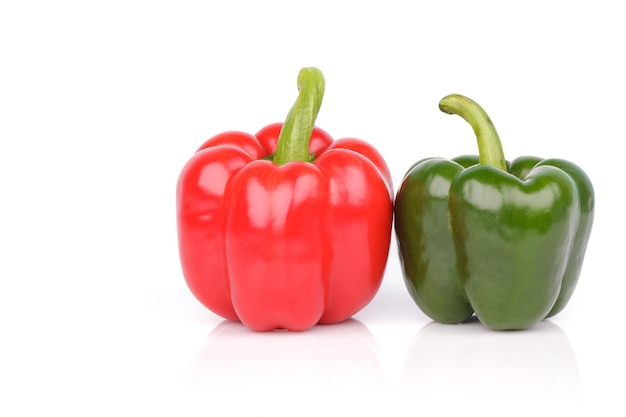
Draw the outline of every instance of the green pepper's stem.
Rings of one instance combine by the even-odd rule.
[[[448,114],[455,114],[460,116],[466,120],[472,127],[477,138],[479,153],[479,162],[482,164],[487,164],[506,171],[506,163],[500,139],[492,122],[486,112],[474,101],[464,96],[455,94],[452,94],[445,97],[440,101],[439,106],[440,110]]]
[[[320,109],[324,93],[325,83],[324,77],[320,70],[314,67],[305,67],[300,70],[298,77],[298,84],[299,94],[296,101],[290,110],[280,132],[276,151],[273,160],[278,166],[291,161],[310,161],[309,146],[310,139],[316,118]]]

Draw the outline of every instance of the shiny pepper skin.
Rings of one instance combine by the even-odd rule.
[[[379,288],[385,270],[391,235],[393,206],[391,175],[381,155],[367,143],[356,139],[333,140],[327,133],[316,127],[312,129],[309,147],[313,162],[294,161],[278,166],[269,159],[275,152],[282,124],[278,123],[263,128],[255,135],[239,132],[222,133],[206,141],[184,167],[180,175],[177,190],[177,214],[180,258],[186,282],[197,299],[213,312],[230,320],[239,320],[253,330],[262,331],[276,329],[305,330],[318,323],[335,323],[347,319],[368,304]]]

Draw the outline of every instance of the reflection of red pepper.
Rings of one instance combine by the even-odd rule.
[[[316,68],[303,68],[298,78],[300,93],[284,124],[268,125],[254,136],[240,132],[226,132],[213,137],[203,144],[182,170],[177,188],[177,209],[180,257],[184,275],[189,287],[198,300],[215,313],[232,320],[239,320],[252,329],[261,331],[281,328],[304,331],[317,323],[334,323],[347,319],[368,304],[380,286],[388,255],[392,222],[392,190],[390,173],[380,154],[368,144],[356,139],[333,140],[325,131],[313,126],[323,98],[324,82],[322,74]]]

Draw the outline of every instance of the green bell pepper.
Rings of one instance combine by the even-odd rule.
[[[478,140],[479,155],[458,157],[451,160],[430,158],[419,161],[407,172],[397,193],[395,207],[395,228],[405,283],[411,296],[422,311],[433,320],[445,323],[461,323],[475,314],[483,324],[493,329],[524,329],[560,312],[571,298],[579,277],[592,226],[594,213],[594,191],[588,176],[575,164],[559,159],[544,159],[533,157],[521,157],[509,163],[505,160],[500,140],[493,124],[483,109],[469,98],[458,95],[449,95],[441,100],[439,106],[444,113],[460,115],[471,125]]]

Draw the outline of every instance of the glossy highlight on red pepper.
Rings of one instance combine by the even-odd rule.
[[[221,133],[206,141],[183,167],[177,187],[177,215],[180,259],[184,276],[191,291],[200,302],[215,313],[228,319],[240,321],[253,330],[264,331],[275,329],[305,330],[319,323],[336,323],[349,318],[370,302],[380,286],[387,261],[392,227],[393,197],[391,175],[383,158],[371,145],[359,139],[349,138],[336,140],[314,124],[324,91],[323,75],[316,68],[304,68],[297,79],[300,93],[285,122],[268,125],[254,135],[236,131]]]

